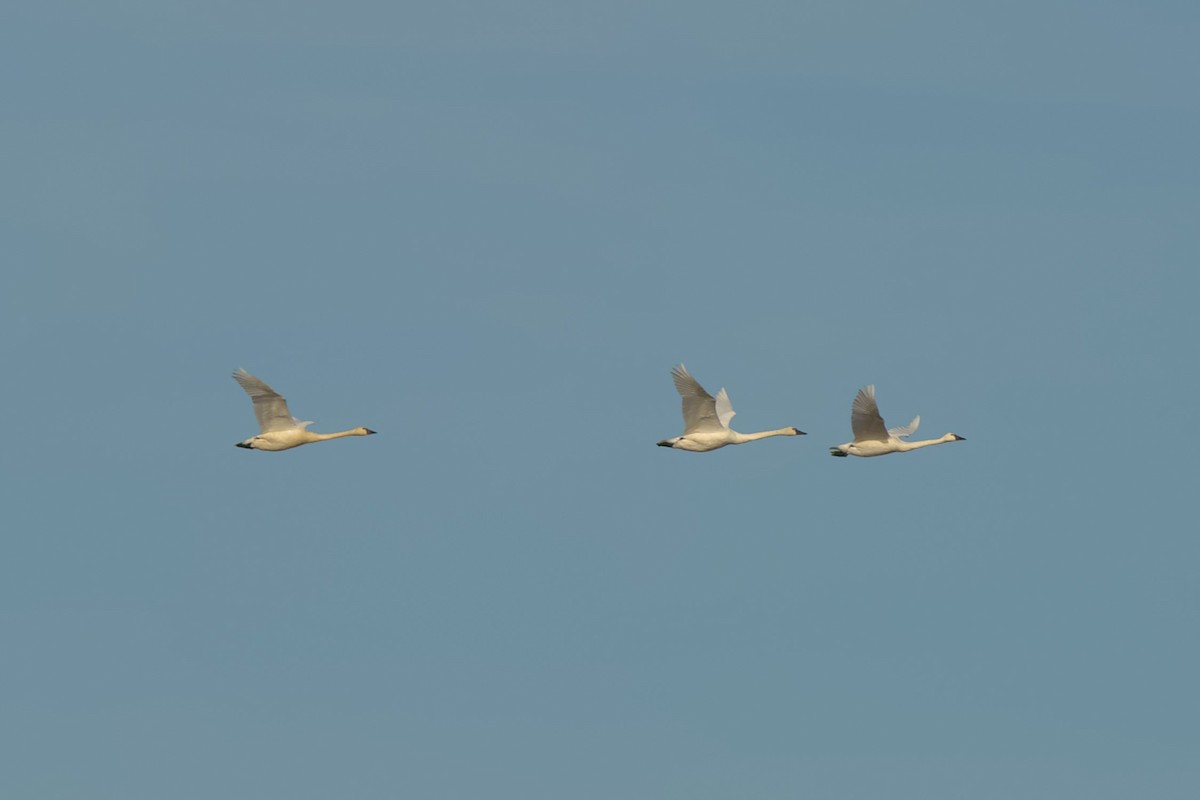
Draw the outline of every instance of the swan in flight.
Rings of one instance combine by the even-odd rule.
[[[707,393],[688,372],[682,363],[672,369],[672,375],[675,386],[682,399],[682,410],[685,426],[684,434],[657,442],[658,446],[697,452],[711,451],[731,444],[739,444],[775,436],[797,436],[806,434],[794,427],[749,434],[743,434],[730,429],[729,424],[735,413],[724,388],[720,390],[715,398]]]
[[[306,430],[311,421],[300,421],[290,414],[285,399],[260,379],[239,368],[233,373],[233,377],[252,399],[254,410],[261,433],[235,445],[240,448],[274,451],[280,451],[311,443],[351,436],[366,436],[377,433],[362,426],[345,431],[326,434],[317,433]]]
[[[898,452],[903,452],[954,441],[964,441],[965,438],[953,433],[948,433],[937,439],[909,442],[903,440],[917,431],[920,423],[920,416],[915,417],[908,425],[887,429],[877,407],[874,385],[868,385],[859,390],[852,405],[851,425],[854,436],[854,441],[830,448],[831,455],[838,457],[853,455],[863,457],[872,457]]]

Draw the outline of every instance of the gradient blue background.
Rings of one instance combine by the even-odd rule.
[[[0,796],[16,798],[834,798],[1195,798],[1200,790],[1200,596],[1192,425],[1197,379],[1200,15],[1193,3],[1017,2],[994,6],[946,2],[157,2],[11,4],[0,11],[1,347],[5,433],[0,453]],[[681,360],[710,391],[728,386],[741,431],[796,425],[810,434],[697,455],[653,447],[682,428],[668,369]],[[232,447],[256,431],[249,402],[228,374],[241,365],[271,383],[320,432],[367,424],[381,434],[272,455]],[[847,440],[853,392],[872,381],[889,425],[923,415],[920,438],[954,430],[969,441],[893,458],[831,460],[826,447]]]

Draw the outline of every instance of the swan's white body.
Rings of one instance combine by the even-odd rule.
[[[706,452],[732,444],[739,444],[775,436],[790,436],[805,435],[803,431],[790,427],[769,431],[747,434],[740,433],[731,429],[728,424],[735,414],[724,388],[720,390],[715,398],[707,393],[688,372],[682,363],[671,370],[675,386],[682,399],[682,410],[685,426],[684,435],[661,440],[656,445],[694,452]]]
[[[232,375],[252,399],[255,413],[260,429],[260,434],[237,444],[241,448],[271,451],[282,451],[306,444],[351,436],[367,436],[376,432],[364,427],[359,427],[345,431],[326,434],[311,432],[306,429],[312,421],[300,421],[290,414],[285,399],[260,379],[239,368]]]
[[[948,433],[937,439],[909,442],[903,439],[916,432],[920,423],[920,416],[915,417],[908,425],[887,429],[877,407],[874,385],[868,385],[859,390],[852,405],[851,425],[854,436],[854,441],[830,448],[831,455],[840,457],[851,456],[870,457],[909,451],[929,446],[966,439],[953,433]]]

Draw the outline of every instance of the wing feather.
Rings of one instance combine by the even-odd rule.
[[[876,404],[874,385],[868,385],[859,390],[853,402],[851,420],[854,442],[873,441],[887,441],[888,433]]]
[[[720,423],[727,430],[730,426],[730,422],[736,413],[732,407],[731,402],[724,387],[718,393],[715,399],[715,412]]]
[[[677,391],[682,399],[682,410],[685,426],[684,434],[708,431],[720,431],[724,429],[716,408],[716,400],[704,390],[702,386],[692,377],[682,363],[672,369],[672,377]]]
[[[907,437],[916,432],[919,427],[920,421],[920,417],[918,414],[908,425],[895,427],[888,429],[888,434],[893,437],[898,438],[902,438]]]
[[[233,373],[233,377],[251,398],[255,414],[262,433],[306,427],[310,422],[301,423],[290,414],[285,398],[261,380],[240,368]]]

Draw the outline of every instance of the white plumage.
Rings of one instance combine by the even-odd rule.
[[[260,434],[235,445],[242,448],[273,451],[281,451],[305,444],[350,436],[374,435],[375,431],[362,427],[336,433],[322,434],[305,430],[312,421],[301,421],[291,415],[284,397],[276,392],[262,380],[239,368],[233,373],[233,377],[252,399],[255,415],[260,428]]]
[[[724,387],[713,397],[692,377],[682,363],[672,369],[673,382],[682,400],[682,411],[685,427],[683,435],[662,440],[657,445],[695,452],[715,450],[730,444],[737,444],[775,436],[789,436],[804,435],[804,432],[792,427],[750,434],[743,434],[732,430],[729,425],[735,413]]]
[[[964,437],[949,433],[937,439],[909,442],[903,440],[917,431],[920,424],[920,416],[915,417],[908,425],[887,429],[878,409],[873,385],[868,385],[859,390],[852,404],[851,423],[854,441],[830,448],[831,455],[841,457],[852,455],[863,457],[870,457],[912,450],[953,441],[964,441]]]

